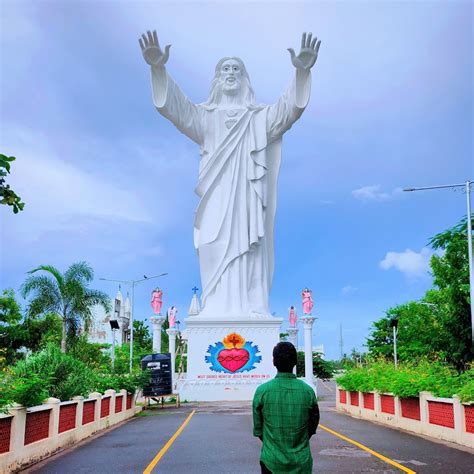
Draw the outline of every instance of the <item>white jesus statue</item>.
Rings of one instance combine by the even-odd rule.
[[[223,57],[217,64],[208,100],[200,104],[192,103],[168,74],[165,66],[169,57],[170,45],[160,49],[157,33],[148,31],[139,40],[144,59],[151,67],[152,97],[158,112],[168,119],[184,134],[199,145],[201,158],[196,192],[200,199],[196,212],[194,227],[194,243],[198,254],[202,284],[202,309],[199,317],[224,319],[228,318],[249,319],[270,317],[268,302],[274,268],[273,235],[277,193],[277,181],[281,158],[281,137],[302,114],[309,100],[311,81],[311,69],[317,59],[320,43],[311,33],[302,35],[301,49],[298,55],[290,48],[291,61],[296,69],[295,78],[288,89],[274,105],[258,105],[243,60],[236,57]]]

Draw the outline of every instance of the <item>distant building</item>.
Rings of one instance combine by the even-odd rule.
[[[110,327],[110,319],[117,319],[119,324],[120,329],[115,334],[116,340],[116,344],[121,344],[129,340],[129,324],[131,312],[131,305],[128,293],[124,302],[120,287],[114,300],[111,300],[112,312],[107,314],[101,306],[94,307],[93,312],[93,318],[88,331],[88,338],[89,342],[100,343],[112,343],[112,331]],[[116,314],[115,312],[116,308],[120,310]]]

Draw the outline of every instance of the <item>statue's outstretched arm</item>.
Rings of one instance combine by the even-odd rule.
[[[307,34],[303,32],[301,43],[301,47],[300,52],[297,56],[295,52],[292,48],[288,48],[291,58],[292,63],[296,69],[309,70],[313,67],[317,59],[319,50],[321,43],[320,39],[318,42],[317,37],[312,38],[312,33]]]
[[[140,45],[144,59],[151,66],[162,66],[164,67],[169,58],[169,52],[171,45],[166,45],[164,51],[161,50],[156,30],[154,30],[153,33],[147,30],[147,35],[143,34],[139,40]]]
[[[309,100],[311,85],[311,69],[316,62],[321,42],[316,37],[312,38],[312,33],[307,34],[303,32],[301,43],[301,48],[298,56],[293,49],[289,48],[292,63],[296,69],[296,75],[290,86],[277,102],[269,107],[267,118],[267,128],[269,140],[278,138],[290,128],[293,124],[302,114]]]
[[[161,49],[156,31],[148,32],[142,35],[139,42],[144,59],[151,67],[151,74],[153,101],[158,111],[175,125],[180,131],[199,144],[202,144],[202,127],[200,113],[198,107],[190,101],[168,74],[166,70],[165,65],[169,58],[169,52],[172,45],[166,45],[164,51]]]

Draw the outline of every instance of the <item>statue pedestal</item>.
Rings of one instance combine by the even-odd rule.
[[[313,342],[312,332],[314,321],[317,319],[310,314],[309,315],[305,314],[301,319],[303,323],[304,329],[305,356],[305,379],[306,383],[312,387],[317,395],[316,388],[314,381],[313,368],[313,348],[312,350]]]
[[[161,353],[161,332],[162,326],[165,320],[160,314],[155,316],[150,317],[150,321],[152,325],[153,337],[153,353]]]
[[[293,344],[293,345],[298,352],[298,328],[296,327],[291,327],[287,329],[288,337],[288,341]]]
[[[171,355],[171,366],[172,380],[174,384],[175,378],[175,371],[176,349],[176,336],[178,335],[178,331],[175,326],[170,328],[166,330],[166,331],[169,337],[169,351]]]
[[[186,318],[187,360],[187,374],[185,379],[178,381],[178,390],[182,400],[194,401],[251,400],[257,387],[275,376],[276,370],[273,364],[273,348],[279,342],[282,319],[269,316],[241,319],[221,319],[203,318],[198,315]],[[230,335],[236,333],[239,337],[225,339]]]

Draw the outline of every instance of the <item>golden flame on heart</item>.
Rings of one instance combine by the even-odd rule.
[[[233,348],[237,348],[239,349],[243,347],[245,343],[245,339],[243,337],[236,333],[231,333],[224,338],[223,341],[225,348],[229,349]]]

